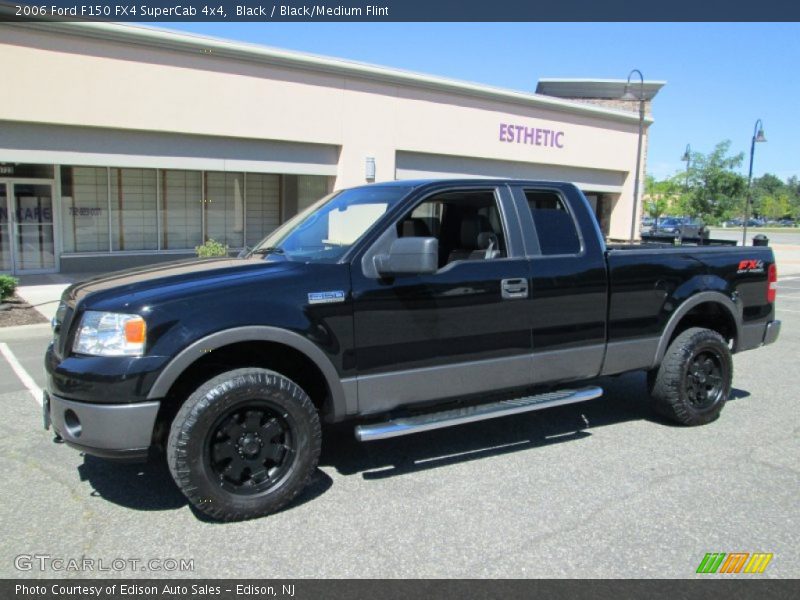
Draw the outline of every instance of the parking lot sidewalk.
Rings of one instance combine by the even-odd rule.
[[[93,277],[93,273],[58,273],[56,274],[45,274],[23,275],[19,276],[19,285],[15,293],[19,296],[49,320],[54,318],[62,292],[72,283]]]

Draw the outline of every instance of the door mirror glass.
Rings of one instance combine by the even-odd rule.
[[[407,237],[397,239],[392,242],[388,254],[381,254],[375,257],[375,265],[378,273],[382,276],[387,276],[407,274],[428,274],[435,273],[438,268],[438,239],[431,237]]]

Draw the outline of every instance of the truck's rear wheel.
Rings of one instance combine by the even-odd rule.
[[[718,332],[702,328],[690,328],[678,335],[669,347],[652,383],[651,392],[654,410],[664,416],[683,425],[702,425],[717,419],[730,393],[733,369],[731,353],[727,343]]]
[[[167,450],[169,468],[178,486],[197,509],[216,519],[240,520],[262,516],[275,512],[292,500],[307,484],[317,465],[321,444],[321,430],[317,411],[308,395],[295,383],[279,374],[265,369],[247,368],[234,370],[215,377],[196,390],[180,409],[172,423]]]

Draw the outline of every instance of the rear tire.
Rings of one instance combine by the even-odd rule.
[[[719,333],[705,328],[690,328],[678,335],[670,345],[654,378],[650,376],[652,402],[654,410],[663,416],[677,423],[691,426],[707,424],[717,419],[730,394],[733,370],[732,357],[727,343]]]
[[[307,484],[317,465],[321,447],[321,429],[317,411],[309,396],[294,382],[275,372],[257,368],[244,368],[221,374],[198,388],[181,407],[172,423],[167,446],[168,465],[176,484],[198,510],[215,519],[228,521],[249,519],[274,513],[292,500]]]

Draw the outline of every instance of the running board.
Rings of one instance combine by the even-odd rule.
[[[602,396],[603,390],[599,387],[592,386],[574,390],[568,389],[544,393],[536,395],[459,408],[436,413],[423,414],[406,418],[393,419],[385,422],[366,425],[360,425],[355,428],[355,436],[358,441],[364,442],[400,436],[467,423],[484,420],[590,400]]]

